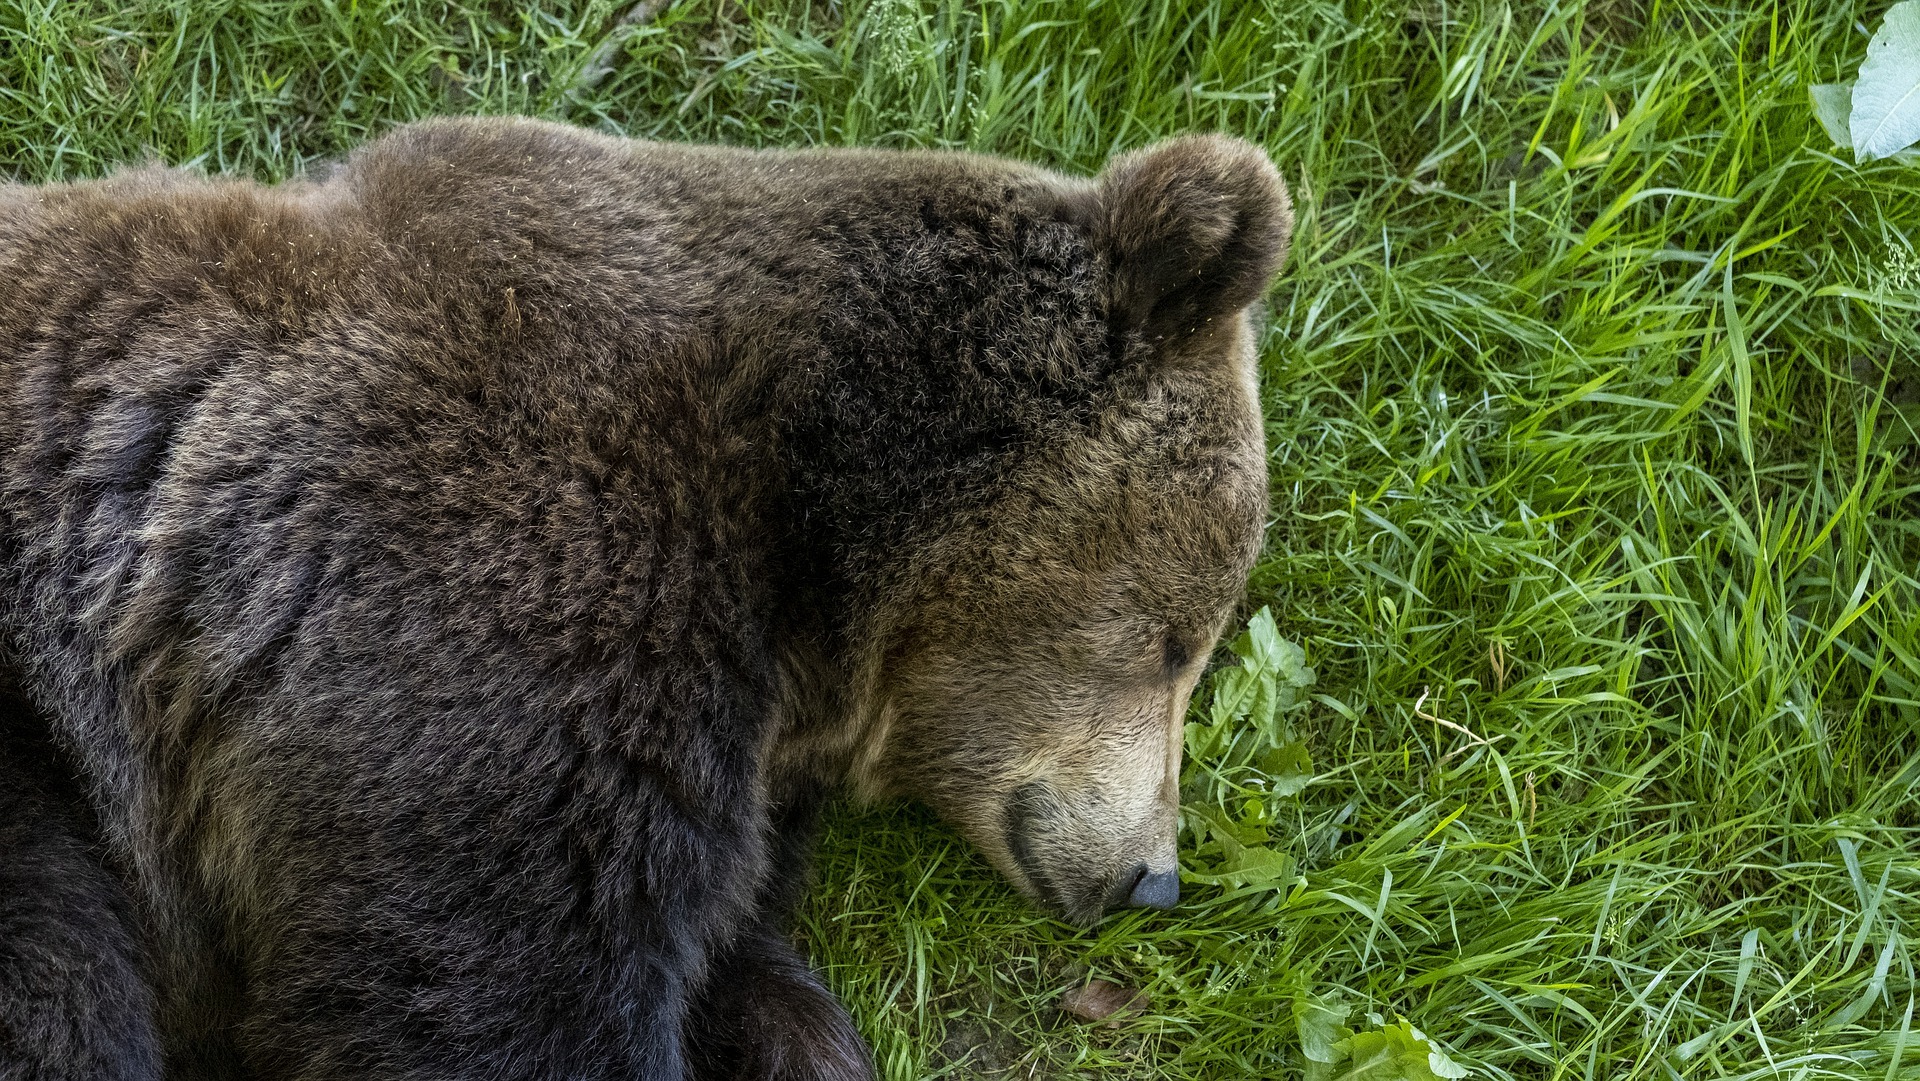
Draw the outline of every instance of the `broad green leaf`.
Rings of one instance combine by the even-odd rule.
[[[1250,843],[1263,843],[1267,838],[1266,828],[1272,821],[1265,800],[1257,797],[1250,797],[1242,800],[1242,810],[1238,821],[1244,838]],[[1257,839],[1249,835],[1257,832],[1259,835]]]
[[[1339,1081],[1412,1081],[1402,1061],[1402,1056],[1385,1032],[1365,1032],[1355,1034],[1337,1045],[1336,1051],[1343,1054],[1343,1069],[1333,1075]]]
[[[1298,741],[1288,741],[1263,753],[1255,764],[1267,778],[1269,791],[1278,796],[1294,796],[1305,788],[1312,778],[1311,761],[1305,745]]]
[[[1328,1000],[1303,992],[1295,997],[1292,1008],[1304,1055],[1310,1062],[1330,1064],[1339,1061],[1339,1053],[1334,1049],[1338,1042],[1351,1036],[1353,1032],[1343,1023],[1350,1012],[1350,1006],[1337,1000]]]
[[[1880,29],[1872,38],[1853,89],[1849,128],[1852,146],[1859,161],[1891,156],[1920,140],[1920,0],[1903,0],[1890,8]]]
[[[1257,841],[1242,838],[1236,825],[1217,809],[1208,807],[1196,807],[1188,809],[1196,821],[1205,827],[1205,836],[1218,846],[1226,863],[1230,864],[1239,859],[1246,845]],[[1265,840],[1263,832],[1261,840]]]
[[[1430,1047],[1428,1053],[1428,1069],[1435,1077],[1445,1079],[1458,1079],[1468,1077],[1470,1073],[1468,1069],[1455,1063],[1441,1049]]]
[[[1222,726],[1211,724],[1190,723],[1184,724],[1184,748],[1188,757],[1196,759],[1209,757],[1215,752]]]
[[[1818,84],[1809,87],[1809,93],[1815,117],[1835,146],[1842,149],[1852,149],[1853,144],[1849,126],[1849,119],[1852,109],[1853,82],[1838,84]]]
[[[1229,724],[1247,718],[1252,708],[1252,701],[1259,692],[1260,682],[1255,673],[1246,667],[1223,669],[1215,673],[1213,679],[1213,695],[1209,716],[1214,725]]]
[[[1260,671],[1254,678],[1255,692],[1250,700],[1246,720],[1248,726],[1264,735],[1270,743],[1277,739],[1276,719],[1279,705],[1276,686],[1271,671]]]
[[[1276,669],[1275,659],[1279,656],[1282,643],[1277,627],[1269,608],[1263,606],[1250,620],[1245,634],[1248,650],[1243,656],[1256,662],[1260,667],[1270,670]]]
[[[1445,1052],[1434,1046],[1420,1030],[1412,1027],[1410,1023],[1402,1022],[1399,1026],[1416,1047],[1425,1048],[1428,1070],[1435,1078],[1455,1079],[1467,1077],[1470,1071],[1453,1062]]]
[[[1294,688],[1304,689],[1312,686],[1315,680],[1314,670],[1305,664],[1305,652],[1301,647],[1291,642],[1282,640],[1279,644],[1276,671],[1283,683]]]
[[[1208,877],[1219,884],[1235,888],[1247,886],[1273,886],[1280,889],[1291,886],[1294,876],[1294,862],[1291,855],[1259,845],[1248,845],[1226,861],[1222,873]]]
[[[1243,878],[1247,883],[1270,881],[1275,878],[1290,876],[1293,865],[1291,855],[1261,846],[1249,846],[1244,848],[1237,859],[1232,862],[1230,869],[1232,873]]]
[[[1337,1081],[1448,1081],[1468,1076],[1469,1071],[1455,1063],[1407,1022],[1401,1021],[1376,1031],[1356,1033],[1334,1045],[1335,1054],[1340,1056],[1335,1069],[1324,1075]]]

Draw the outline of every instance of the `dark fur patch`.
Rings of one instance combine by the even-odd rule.
[[[742,936],[717,962],[714,980],[688,1027],[694,1076],[702,1081],[867,1081],[873,1076],[867,1050],[849,1015],[789,943],[769,929]]]
[[[89,811],[65,759],[48,742],[44,720],[32,717],[25,703],[0,688],[0,1077],[15,1081],[151,1081],[160,1077],[159,1045],[152,1024],[150,995],[136,967],[138,932],[135,914],[120,883],[103,867]]]

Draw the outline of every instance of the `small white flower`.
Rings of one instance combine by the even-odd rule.
[[[876,0],[867,10],[866,31],[879,68],[890,77],[897,79],[912,69],[922,59],[924,44],[920,31],[922,16],[917,0]]]
[[[1886,292],[1907,293],[1920,292],[1920,253],[1916,253],[1912,243],[1904,236],[1896,233],[1889,236],[1886,244],[1887,254],[1883,265],[1876,269],[1877,284]]]

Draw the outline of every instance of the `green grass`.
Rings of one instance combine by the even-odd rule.
[[[1481,1078],[1920,1078],[1914,941],[1920,927],[1920,312],[1920,170],[1835,157],[1810,115],[1806,85],[1849,77],[1886,5],[1882,0],[1464,2],[915,2],[676,4],[643,25],[615,29],[623,5],[317,0],[0,0],[0,166],[21,180],[87,175],[145,156],[279,178],[414,115],[529,111],[641,136],[764,144],[964,145],[1090,172],[1112,153],[1179,130],[1226,130],[1264,143],[1282,165],[1302,209],[1295,256],[1275,294],[1263,359],[1276,511],[1252,591],[1319,672],[1313,700],[1293,717],[1317,771],[1303,792],[1222,807],[1293,858],[1298,879],[1234,890],[1192,884],[1178,912],[1122,915],[1082,933],[1029,912],[953,835],[910,808],[838,815],[803,924],[818,963],[857,1013],[887,1077],[1265,1078],[1303,1076],[1296,1004],[1344,1002],[1361,1030],[1407,1018]],[[1152,1008],[1114,1028],[1064,1021],[1052,1001],[1090,973],[1144,986]],[[603,78],[578,77],[613,33]]]

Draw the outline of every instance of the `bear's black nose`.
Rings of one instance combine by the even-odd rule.
[[[1177,904],[1179,896],[1179,879],[1177,870],[1151,871],[1143,867],[1142,872],[1129,893],[1127,903],[1134,907],[1145,907],[1163,910],[1171,909]]]

